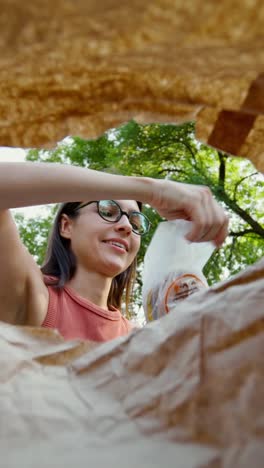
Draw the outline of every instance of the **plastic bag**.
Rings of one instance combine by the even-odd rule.
[[[142,297],[146,320],[150,321],[158,319],[169,312],[179,301],[200,290],[209,287],[202,270],[212,253],[215,247],[211,242],[194,243],[186,240],[185,235],[191,230],[192,224],[190,221],[180,220],[161,222],[156,231],[146,252],[144,260]]]

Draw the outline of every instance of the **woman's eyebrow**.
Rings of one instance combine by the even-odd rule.
[[[134,207],[124,207],[124,205],[121,205],[121,203],[115,200],[118,205],[119,205],[122,210],[128,212],[128,213],[133,212],[140,212],[140,210],[138,206]]]
[[[132,208],[128,209],[130,208],[126,209],[122,208],[123,211],[127,211],[128,213],[135,212],[140,212],[139,207],[136,208],[136,207]]]

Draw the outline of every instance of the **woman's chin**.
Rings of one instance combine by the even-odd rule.
[[[105,265],[104,270],[104,275],[112,278],[116,277],[116,276],[125,271],[128,267],[129,266],[123,265],[119,265],[121,264],[111,262],[107,265]]]

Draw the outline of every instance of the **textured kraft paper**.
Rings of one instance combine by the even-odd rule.
[[[229,154],[249,157],[259,171],[264,171],[264,73],[262,72],[252,81],[240,109],[232,108],[227,109],[219,108],[210,109],[204,107],[198,114],[196,132],[196,136],[210,145]]]
[[[158,122],[179,124],[184,121],[196,120],[196,138],[228,153],[250,158],[258,171],[264,171],[264,0],[194,0],[187,2],[180,0],[154,0],[147,2],[140,0],[102,0],[98,2],[91,0],[35,0],[29,3],[18,0],[1,0],[0,19],[0,94],[0,145],[30,148],[52,146],[70,134],[88,138],[99,137],[105,130],[116,127],[132,119],[141,123]]]
[[[94,466],[99,467],[189,467],[262,468],[264,457],[264,361],[264,258],[235,277],[190,297],[165,317],[133,332],[128,336],[98,346],[93,343],[65,342],[55,331],[0,324],[0,392],[0,427],[1,467],[45,468],[52,467],[65,468]]]

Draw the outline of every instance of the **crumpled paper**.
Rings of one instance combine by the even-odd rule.
[[[264,75],[263,70],[253,78],[244,97],[239,108],[234,104],[226,108],[223,104],[215,106],[205,106],[198,112],[196,130],[196,137],[207,143],[213,147],[232,155],[237,155],[250,158],[253,163],[258,170],[264,172],[264,159],[263,157],[264,147]],[[229,93],[231,89],[229,86]]]
[[[65,342],[55,331],[0,324],[0,402],[1,406],[0,431],[1,465],[5,468],[21,467],[44,468],[48,467],[65,468],[94,466],[100,467],[177,467],[181,468],[216,467],[262,468],[264,458],[264,418],[263,413],[264,391],[264,258],[235,277],[189,297],[167,316],[133,332],[128,336],[104,344]]]

